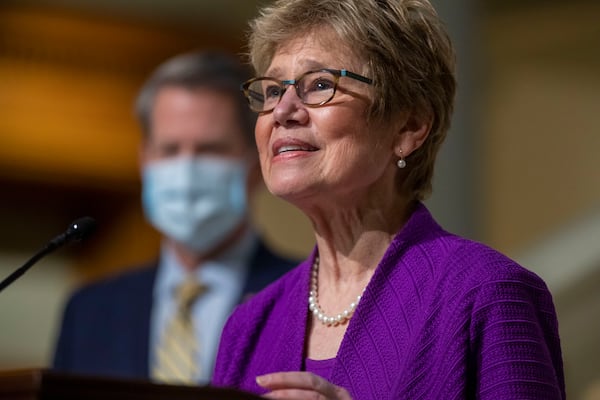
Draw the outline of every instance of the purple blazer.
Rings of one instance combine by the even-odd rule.
[[[381,260],[350,322],[341,344],[329,379],[332,383],[346,388],[355,399],[544,399],[565,399],[564,378],[556,315],[551,296],[544,282],[537,276],[489,247],[446,232],[434,220],[424,205],[419,204],[405,226],[396,236]],[[223,332],[213,380],[215,386],[233,387],[259,394],[266,392],[254,382],[256,376],[271,372],[304,370],[305,344],[307,328],[310,267],[315,256],[315,251],[307,260],[246,303],[239,306],[230,318]]]

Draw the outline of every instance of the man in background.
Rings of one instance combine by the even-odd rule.
[[[223,325],[233,308],[247,296],[260,290],[294,266],[295,262],[279,257],[267,248],[252,225],[249,214],[251,194],[262,182],[253,135],[255,118],[239,91],[240,83],[249,78],[248,73],[235,58],[227,54],[198,52],[176,56],[159,66],[142,88],[136,102],[136,110],[143,132],[140,156],[142,183],[142,202],[147,220],[163,235],[159,259],[146,266],[80,289],[70,299],[65,310],[53,364],[57,371],[131,378],[148,378],[163,382],[185,384],[203,384],[209,382]]]

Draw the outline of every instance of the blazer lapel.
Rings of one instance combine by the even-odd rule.
[[[143,278],[139,280],[139,285],[131,290],[137,295],[131,297],[130,303],[122,306],[131,308],[129,313],[131,320],[131,334],[125,336],[129,343],[127,343],[132,353],[133,367],[136,376],[141,376],[150,377],[149,358],[149,345],[150,323],[154,285],[157,269],[157,264]]]

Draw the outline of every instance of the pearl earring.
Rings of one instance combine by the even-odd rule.
[[[401,151],[400,158],[397,162],[397,167],[400,169],[402,169],[406,167],[406,161],[405,161]]]

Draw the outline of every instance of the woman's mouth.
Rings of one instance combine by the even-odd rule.
[[[288,141],[277,141],[273,146],[273,153],[275,156],[286,153],[293,152],[312,152],[318,150],[318,148],[309,144],[305,142],[295,140],[291,141],[287,140]]]

